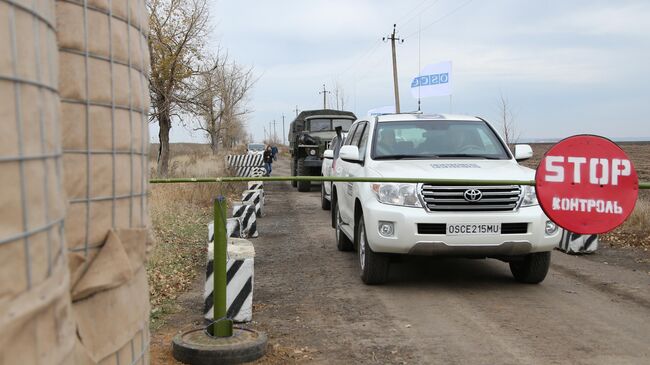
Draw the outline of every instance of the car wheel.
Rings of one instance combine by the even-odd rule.
[[[332,188],[331,197],[331,227],[335,229],[336,229],[337,225],[337,217],[336,213],[337,205],[336,197],[334,196],[334,192]]]
[[[538,253],[527,254],[522,260],[512,261],[509,263],[510,269],[515,279],[516,280],[523,283],[533,284],[537,284],[543,281],[548,273],[551,257],[551,252],[542,252]]]
[[[357,242],[357,248],[359,259],[360,269],[360,275],[363,282],[368,285],[382,284],[387,281],[390,262],[388,256],[380,253],[373,252],[368,243],[363,216],[361,216],[357,224],[355,238]]]
[[[304,159],[298,159],[297,164],[297,176],[307,176],[307,170],[305,166],[304,165]],[[311,182],[309,181],[298,181],[297,183],[298,191],[303,192],[309,192],[311,189]]]
[[[292,176],[297,176],[296,170],[297,160],[293,159],[291,165]],[[297,187],[297,182],[296,180],[292,180],[291,183],[292,187]]]
[[[335,204],[335,216],[336,224],[335,231],[337,247],[338,251],[353,251],[354,247],[352,242],[341,230],[342,221],[340,216],[340,212],[338,208],[338,204]]]
[[[321,185],[321,206],[323,210],[330,210],[331,208],[331,204],[330,200],[327,200],[325,196],[325,186],[326,182],[324,180]]]

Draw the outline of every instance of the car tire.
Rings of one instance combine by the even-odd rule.
[[[352,242],[345,234],[341,229],[342,222],[340,218],[340,212],[338,208],[338,204],[335,204],[334,209],[335,207],[335,214],[334,214],[336,222],[335,233],[337,248],[340,251],[354,251],[354,246]]]
[[[335,229],[336,229],[337,225],[337,219],[336,215],[337,203],[336,199],[335,199],[333,190],[332,189],[331,196],[331,227]]]
[[[365,224],[363,216],[361,216],[356,226],[356,232],[355,237],[359,261],[360,267],[360,276],[365,285],[371,285],[384,284],[388,279],[388,275],[390,263],[390,259],[387,255],[379,253],[375,253],[369,246],[365,229]]]
[[[551,252],[540,252],[538,253],[532,253],[527,255],[521,260],[513,261],[509,262],[510,269],[515,279],[519,282],[531,284],[538,284],[544,280],[549,270],[551,258]]]
[[[325,186],[326,182],[324,180],[321,185],[321,208],[324,210],[330,210],[331,208],[331,204],[330,200],[327,200],[325,196]]]
[[[293,159],[291,164],[292,176],[297,176],[296,170],[297,164],[297,160],[295,159]],[[291,183],[292,187],[297,187],[297,182],[296,180],[292,180]]]
[[[304,159],[298,159],[297,162],[297,176],[307,176],[306,172],[308,171],[304,165]],[[297,183],[298,191],[303,192],[309,192],[311,189],[311,182],[309,181],[297,181]]]

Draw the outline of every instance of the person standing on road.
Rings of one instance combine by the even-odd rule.
[[[273,146],[271,150],[272,150],[272,156],[274,161],[277,161],[278,157],[277,158],[278,153],[278,149],[277,146]]]
[[[335,168],[336,160],[337,160],[339,156],[340,148],[342,147],[344,140],[342,133],[342,126],[337,126],[336,128],[335,126],[336,135],[332,140],[330,144],[330,149],[334,150],[333,151],[333,161],[332,168]]]
[[[270,176],[272,170],[273,156],[272,147],[268,144],[263,154],[263,156],[264,166],[266,170],[266,175],[264,176]]]

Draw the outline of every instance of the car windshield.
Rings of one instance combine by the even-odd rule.
[[[309,125],[308,130],[312,132],[327,131],[334,131],[337,126],[341,126],[344,132],[348,131],[354,120],[348,119],[340,119],[320,118],[315,119],[309,119]]]
[[[510,158],[504,146],[490,127],[485,122],[479,121],[424,121],[386,122],[379,122],[374,135],[373,148],[373,159],[402,159],[406,158],[423,159],[461,159],[465,158],[506,159]]]
[[[262,144],[249,144],[248,147],[249,150],[254,151],[263,151],[264,149],[264,145]]]

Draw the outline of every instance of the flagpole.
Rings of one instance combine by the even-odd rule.
[[[421,110],[421,100],[420,91],[421,87],[420,83],[421,71],[421,15],[419,15],[419,19],[418,38],[418,112],[422,111]]]

